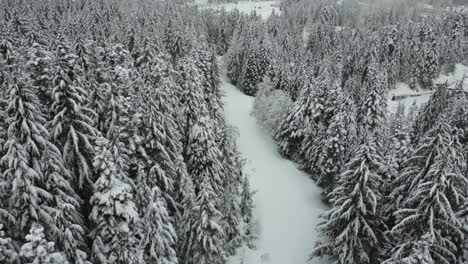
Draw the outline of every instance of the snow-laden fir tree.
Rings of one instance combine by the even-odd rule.
[[[356,128],[354,112],[349,98],[345,95],[337,82],[334,83],[328,92],[324,103],[323,116],[318,118],[319,122],[319,128],[323,128],[323,131],[319,130],[319,135],[316,134],[315,144],[309,148],[318,150],[317,152],[312,150],[308,151],[313,156],[306,156],[305,164],[310,164],[309,170],[317,172],[317,183],[328,188],[328,190],[332,190],[337,176],[341,173],[342,167],[347,161],[348,154],[352,151],[352,145],[355,138],[355,132]],[[307,141],[311,141],[312,137],[310,136],[305,138],[303,145],[303,146],[309,146]],[[315,161],[309,159],[314,157]]]
[[[23,263],[28,264],[67,264],[69,263],[62,252],[57,252],[54,246],[55,246],[54,242],[49,242],[46,240],[43,227],[36,223],[33,223],[29,233],[26,237],[26,243],[21,247],[20,254]]]
[[[68,169],[72,172],[74,179],[72,184],[77,184],[80,190],[88,189],[93,185],[94,179],[92,168],[93,148],[93,141],[98,133],[94,127],[92,117],[96,114],[86,106],[87,92],[81,87],[76,71],[76,66],[69,66],[69,61],[75,58],[66,47],[58,47],[58,51],[60,62],[56,70],[53,82],[53,89],[51,95],[53,100],[50,111],[51,119],[48,123],[52,141],[59,147],[62,152],[64,160]],[[71,79],[70,76],[77,79]],[[81,197],[86,199],[88,197]]]
[[[361,129],[358,133],[362,136],[367,135],[371,135],[377,138],[384,123],[386,118],[386,99],[385,94],[387,90],[387,80],[386,75],[379,66],[376,61],[372,61],[369,66],[367,76],[367,82],[365,82],[367,93],[364,101],[360,108],[358,119]]]
[[[243,230],[244,234],[244,240],[249,248],[255,248],[254,241],[257,237],[257,231],[255,226],[255,221],[253,213],[254,206],[253,201],[253,197],[255,193],[251,188],[249,180],[246,174],[242,178],[240,204],[240,209],[243,219],[244,226]]]
[[[4,225],[0,224],[0,261],[1,263],[10,264],[18,263],[18,253],[17,253],[11,238],[7,237],[4,230],[3,231],[3,226]]]
[[[99,176],[95,184],[95,190],[90,200],[92,207],[92,211],[90,217],[95,226],[89,235],[93,241],[93,248],[92,252],[95,263],[137,264],[141,262],[142,253],[139,244],[137,233],[138,232],[136,223],[140,220],[133,200],[132,187],[120,180],[116,170],[115,157],[111,150],[109,141],[104,138],[99,138],[96,143],[96,154],[93,161],[93,166],[97,175]]]
[[[446,83],[444,84],[436,84],[436,90],[427,103],[421,107],[417,116],[414,121],[413,125],[412,138],[413,144],[417,145],[421,139],[435,124],[441,114],[446,110],[449,105],[451,94]]]
[[[250,95],[255,95],[258,90],[258,84],[262,82],[264,75],[266,72],[269,63],[268,58],[268,53],[265,47],[264,47],[263,39],[256,43],[252,43],[250,48],[247,52],[246,58],[242,67],[240,79],[239,87],[245,94]]]
[[[184,196],[182,203],[183,211],[179,221],[176,226],[177,230],[176,230],[178,239],[177,244],[177,252],[179,263],[188,264],[191,259],[196,242],[195,234],[193,229],[198,219],[196,216],[196,200],[195,189],[191,178],[188,177],[184,179],[182,188],[184,191]]]
[[[228,254],[234,255],[236,249],[241,246],[243,242],[242,217],[240,206],[240,200],[242,177],[242,171],[243,163],[236,147],[236,138],[234,134],[234,129],[226,124],[223,124],[221,130],[221,140],[219,143],[219,148],[221,152],[221,158],[220,162],[222,163],[224,177],[222,186],[224,191],[221,197],[220,211],[223,215],[221,224],[225,233],[227,243],[224,245]]]
[[[386,43],[384,45],[384,53],[383,51],[385,62],[385,66],[387,70],[388,76],[388,83],[391,88],[396,82],[399,75],[400,67],[400,58],[401,54],[400,47],[401,43],[400,42],[400,34],[397,27],[391,26],[387,31],[385,35],[385,39]]]
[[[282,154],[288,157],[294,156],[300,148],[300,144],[302,143],[306,133],[307,126],[311,122],[314,109],[313,100],[315,81],[309,80],[303,87],[300,95],[291,108],[288,115],[281,124],[276,133],[275,138],[278,142],[279,149]]]
[[[332,208],[322,216],[323,221],[319,226],[322,233],[327,236],[326,242],[319,242],[314,249],[313,257],[331,256],[334,264],[375,263],[379,261],[384,239],[384,232],[386,228],[380,215],[381,197],[380,190],[383,178],[380,172],[384,166],[383,159],[379,154],[373,139],[369,138],[357,148],[353,158],[346,164],[344,172],[340,176],[336,187],[330,195]]]
[[[222,154],[216,144],[214,133],[213,121],[205,117],[200,117],[198,121],[191,129],[187,151],[187,169],[189,174],[192,178],[195,185],[195,189],[197,194],[201,187],[201,183],[207,178],[210,183],[211,188],[214,190],[219,198],[224,191],[223,186],[224,175],[222,165],[220,159]]]
[[[37,221],[47,226],[49,232],[56,228],[53,215],[47,203],[51,198],[51,194],[44,189],[45,178],[42,172],[42,157],[44,148],[48,147],[48,133],[44,126],[45,121],[40,112],[37,97],[25,81],[15,78],[9,82],[9,104],[7,110],[8,139],[5,145],[5,154],[0,160],[3,167],[0,189],[6,194],[6,200],[2,205],[6,207],[1,209],[2,222],[11,228],[15,238],[24,237],[32,223]]]
[[[236,85],[238,84],[242,69],[245,55],[245,49],[243,35],[239,29],[234,32],[229,49],[226,56],[227,56],[226,65],[227,63],[227,76],[230,80],[232,84]]]
[[[6,182],[6,186],[20,189],[8,189],[6,193],[11,193],[9,210],[18,223],[24,227],[18,226],[17,234],[21,235],[28,224],[32,221],[40,222],[46,229],[46,233],[53,237],[60,249],[64,251],[68,259],[77,263],[86,263],[86,255],[83,251],[85,245],[84,240],[85,232],[82,215],[80,211],[80,199],[71,185],[72,179],[69,171],[65,168],[61,153],[58,148],[49,141],[49,134],[44,126],[45,120],[41,114],[38,98],[23,81],[15,80],[11,86],[9,111],[10,117],[8,121],[10,125],[9,132],[17,135],[11,137],[9,148],[10,155],[5,155],[1,160],[7,164],[5,174],[5,179],[10,178],[10,182]],[[25,178],[16,178],[22,175],[18,173],[27,167],[12,167],[16,162],[10,163],[23,154],[29,162],[16,164],[23,166],[31,166],[24,174]],[[29,206],[25,199],[25,193],[30,193],[31,197]],[[15,199],[21,199],[24,204],[19,207],[15,205]],[[26,211],[33,210],[29,217]],[[16,177],[7,177],[10,173]],[[20,148],[18,144],[23,144]],[[26,188],[23,192],[21,188]]]
[[[435,35],[434,30],[430,24],[426,22],[421,28],[420,37],[422,40],[421,52],[423,57],[422,63],[420,66],[420,74],[421,72],[420,80],[423,87],[429,88],[433,85],[433,80],[438,76],[439,72],[439,49],[437,39]]]
[[[343,112],[339,112],[333,116],[331,123],[326,132],[324,143],[322,147],[322,152],[320,155],[318,163],[320,172],[319,182],[330,190],[333,190],[335,183],[342,169],[343,164],[346,162],[346,145],[349,140],[346,128],[344,117],[347,114]]]
[[[148,200],[147,192],[151,192],[151,189],[158,186],[170,208],[171,211],[177,210],[177,206],[173,196],[176,181],[177,183],[183,175],[180,175],[176,162],[180,155],[181,151],[177,126],[171,115],[170,106],[168,102],[169,96],[162,90],[157,90],[151,91],[148,87],[146,95],[139,95],[144,103],[142,115],[142,131],[137,131],[143,142],[140,159],[144,173],[138,176],[137,184],[138,188],[137,193],[137,198],[139,201],[140,210],[144,210],[148,204]],[[183,170],[185,168],[178,168]]]
[[[192,58],[184,58],[180,63],[179,71],[180,77],[178,81],[181,88],[181,93],[179,96],[179,103],[181,107],[180,111],[182,112],[178,121],[182,135],[182,140],[184,152],[183,153],[186,160],[186,154],[191,128],[196,124],[198,117],[207,115],[207,109],[204,103],[202,75]]]
[[[85,237],[87,230],[84,223],[84,218],[81,212],[81,200],[75,191],[71,183],[73,179],[68,169],[66,169],[60,151],[50,142],[45,149],[42,157],[43,171],[43,175],[45,179],[45,185],[44,189],[49,192],[52,196],[49,202],[49,206],[54,209],[53,212],[54,221],[58,230],[52,230],[46,233],[52,234],[57,245],[57,247],[63,251],[69,261],[78,264],[90,264],[87,260]]]
[[[386,144],[389,146],[386,150],[386,161],[388,165],[386,171],[387,176],[382,193],[384,193],[383,212],[388,227],[392,228],[394,224],[394,213],[398,208],[399,203],[396,203],[391,194],[397,186],[394,185],[399,182],[395,180],[400,176],[404,168],[404,162],[410,158],[413,153],[413,148],[411,143],[410,130],[410,121],[406,118],[404,105],[401,101],[398,106],[395,114],[393,114],[389,123],[389,138]]]
[[[52,99],[50,95],[51,93],[52,78],[53,78],[51,71],[52,69],[52,60],[56,57],[54,57],[53,53],[47,50],[46,46],[42,45],[38,43],[34,43],[28,51],[28,60],[26,64],[30,72],[30,77],[33,81],[32,85],[38,90],[38,96],[42,104],[48,107],[50,106]]]
[[[202,182],[200,188],[197,198],[195,210],[195,216],[197,220],[193,229],[195,239],[196,238],[191,260],[187,263],[214,264],[221,264],[226,262],[226,253],[224,250],[225,236],[219,222],[222,216],[220,211],[216,207],[215,201],[219,199],[212,187],[209,177],[205,177]]]
[[[337,111],[337,103],[340,97],[341,89],[338,82],[333,82],[331,81],[328,68],[324,69],[316,83],[317,84],[314,91],[313,91],[310,116],[309,123],[306,124],[307,127],[304,138],[301,143],[300,150],[298,156],[301,162],[302,167],[317,177],[318,183],[322,186],[328,185],[327,184],[326,176],[321,173],[320,158],[324,142],[326,141],[328,128],[333,117]]]
[[[179,264],[175,249],[177,239],[177,235],[173,224],[173,220],[170,216],[167,209],[167,204],[165,200],[161,195],[161,192],[157,186],[153,188],[150,197],[150,203],[146,209],[146,213],[142,221],[142,226],[143,234],[142,245],[144,252],[144,260],[148,263],[173,264]]]
[[[427,133],[420,145],[415,151],[413,156],[407,161],[403,172],[398,180],[402,184],[392,193],[396,202],[403,201],[395,213],[397,221],[391,232],[397,243],[393,256],[399,259],[406,257],[411,253],[414,243],[427,234],[434,243],[430,248],[430,253],[435,262],[444,264],[455,263],[456,259],[457,245],[453,242],[462,235],[460,222],[456,215],[456,212],[466,197],[466,190],[468,186],[468,181],[461,172],[466,165],[457,136],[450,125],[445,115],[441,115],[436,126]]]
[[[431,240],[431,236],[429,235],[425,235],[418,241],[414,244],[412,251],[409,256],[406,257],[400,260],[395,260],[397,261],[392,260],[384,262],[387,264],[394,264],[398,263],[405,264],[434,264],[436,263],[432,257],[430,253],[430,248],[433,246],[433,242]]]

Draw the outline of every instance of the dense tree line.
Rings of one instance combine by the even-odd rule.
[[[228,77],[246,94],[253,95],[259,89],[254,110],[257,116],[264,119],[272,113],[282,114],[262,121],[273,130],[281,154],[298,162],[324,189],[323,199],[332,208],[323,215],[319,228],[326,237],[312,249],[312,257],[329,256],[336,264],[374,263],[467,263],[467,233],[466,229],[468,189],[467,150],[467,95],[462,85],[442,84],[433,82],[441,72],[451,72],[457,63],[465,63],[467,58],[468,13],[461,9],[428,12],[415,1],[376,1],[367,5],[353,1],[339,1],[335,3],[299,0],[282,2],[282,16],[273,15],[266,21],[244,16],[232,34],[231,45],[226,54]],[[420,107],[400,104],[395,114],[387,111],[387,94],[397,82],[407,83],[412,89],[433,91],[431,99]],[[278,105],[264,103],[272,101],[284,101],[284,93],[292,103]]]
[[[174,2],[146,1],[42,1],[25,4],[21,1],[9,0],[0,2],[0,199],[0,263],[127,263],[226,263],[228,257],[244,244],[250,244],[256,235],[252,232],[252,192],[246,175],[242,173],[243,161],[237,150],[234,131],[224,120],[222,111],[217,47],[212,46],[208,24],[210,13],[197,11],[194,7]]]

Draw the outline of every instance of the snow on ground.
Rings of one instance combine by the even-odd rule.
[[[259,15],[263,19],[267,19],[274,11],[277,15],[281,13],[279,9],[279,0],[273,1],[240,1],[237,3],[213,3],[209,4],[207,0],[198,0],[197,4],[202,8],[210,8],[214,10],[221,10],[223,9],[229,12],[237,8],[241,13],[251,14],[254,10],[258,16]]]
[[[326,209],[321,200],[321,191],[307,175],[296,168],[294,163],[281,157],[277,151],[275,143],[267,131],[262,128],[251,114],[254,98],[244,95],[234,86],[229,83],[225,73],[222,73],[222,88],[225,94],[224,101],[225,114],[228,122],[238,128],[239,133],[238,142],[239,150],[247,161],[245,171],[250,177],[251,186],[257,191],[254,197],[255,209],[254,213],[259,224],[260,232],[259,238],[256,242],[257,250],[240,249],[237,256],[231,259],[231,264],[259,264],[263,263],[274,264],[324,264],[323,260],[315,259],[307,263],[310,254],[317,239],[316,227],[319,221],[319,214]]]
[[[387,103],[389,112],[395,112],[397,108],[399,101],[403,101],[407,111],[415,101],[418,106],[420,106],[428,101],[429,101],[431,94],[432,96],[433,91],[427,90],[423,90],[415,91],[409,88],[409,86],[405,83],[397,83],[394,89],[389,92]],[[433,81],[437,84],[443,83],[447,82],[452,89],[459,81],[464,81],[464,89],[468,92],[468,78],[465,79],[465,76],[468,77],[468,67],[461,64],[457,64],[454,72],[446,74],[442,74],[436,79]],[[391,100],[396,96],[407,96],[406,98],[399,100]]]

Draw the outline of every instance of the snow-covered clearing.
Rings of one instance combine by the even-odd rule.
[[[240,1],[237,3],[210,3],[206,0],[198,0],[197,3],[201,8],[210,8],[214,10],[220,10],[231,11],[237,9],[243,13],[250,14],[254,11],[258,15],[264,19],[267,19],[274,11],[276,14],[280,14],[279,5],[279,1]]]
[[[317,238],[316,227],[319,221],[319,214],[326,209],[321,200],[321,191],[307,175],[296,168],[294,163],[281,157],[277,151],[275,143],[266,130],[262,129],[251,114],[254,98],[244,95],[234,86],[230,84],[224,71],[222,77],[222,88],[225,94],[224,101],[225,114],[228,122],[238,128],[239,133],[238,144],[240,152],[247,161],[245,171],[250,177],[251,186],[258,192],[254,195],[255,215],[259,224],[260,231],[259,238],[256,242],[257,250],[240,249],[237,256],[231,259],[231,264],[259,264],[263,263],[274,264],[306,264]],[[323,264],[323,260],[314,260],[308,263]]]
[[[423,90],[417,91],[410,89],[406,83],[397,83],[394,89],[389,92],[387,105],[390,112],[395,112],[397,108],[399,101],[403,101],[407,110],[416,101],[416,105],[420,106],[428,101],[433,92],[429,90]],[[457,64],[455,68],[454,72],[446,74],[441,74],[438,78],[433,81],[436,83],[443,83],[447,82],[450,88],[454,88],[460,81],[464,81],[464,89],[468,92],[468,67],[461,64]],[[398,100],[392,100],[396,96],[403,96],[406,98]]]

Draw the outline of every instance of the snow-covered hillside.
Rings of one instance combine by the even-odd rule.
[[[326,209],[321,200],[321,191],[307,175],[296,168],[294,163],[281,157],[277,152],[275,143],[266,130],[262,129],[251,114],[254,99],[243,94],[234,86],[230,84],[225,74],[222,74],[222,88],[225,94],[224,101],[226,120],[238,128],[240,135],[238,139],[238,147],[242,154],[248,161],[245,170],[250,176],[251,187],[258,192],[254,195],[255,213],[260,229],[260,234],[257,243],[257,250],[251,251],[247,249],[239,250],[238,256],[232,259],[231,264],[258,264],[262,263],[275,264],[306,264],[317,238],[316,226],[319,220],[319,214]],[[322,261],[315,259],[307,263],[323,263]]]
[[[216,10],[223,10],[230,11],[236,9],[244,13],[249,14],[255,11],[257,15],[261,16],[263,19],[267,19],[274,11],[277,15],[280,13],[279,6],[279,1],[240,1],[237,3],[213,3],[209,4],[207,0],[197,0],[196,3],[202,8],[208,8]]]
[[[395,112],[400,101],[403,101],[407,109],[416,101],[416,105],[420,106],[428,101],[433,92],[426,90],[415,91],[409,88],[409,86],[405,83],[397,83],[394,89],[389,92],[388,97],[388,101],[387,105],[390,112]],[[441,74],[434,82],[438,84],[447,82],[451,88],[461,81],[464,81],[464,89],[468,92],[468,79],[464,79],[468,76],[468,67],[461,64],[457,64],[454,72],[447,74]],[[406,98],[398,100],[394,100],[394,98],[399,96],[403,96]]]

